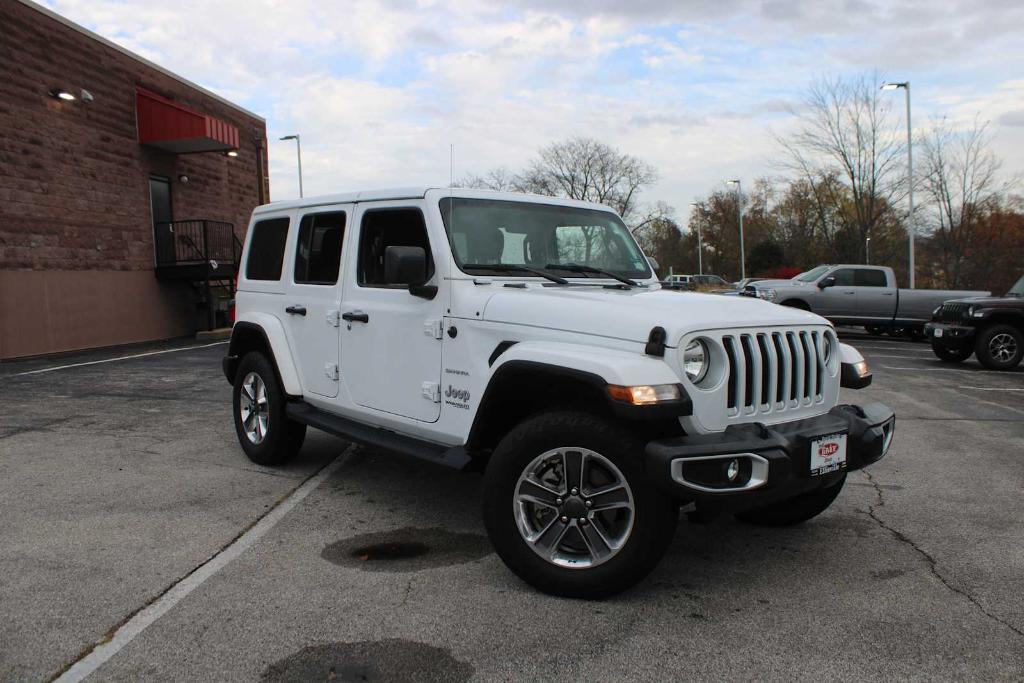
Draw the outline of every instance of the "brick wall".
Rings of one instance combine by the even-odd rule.
[[[241,239],[252,208],[269,197],[264,154],[257,154],[257,145],[265,149],[265,122],[160,71],[17,0],[0,0],[0,270],[7,275],[21,271],[152,271],[154,264],[148,176],[154,174],[171,178],[174,219],[205,218],[232,222]],[[175,155],[139,145],[136,137],[135,89],[138,85],[237,126],[242,139],[238,157],[231,158],[218,153]],[[83,88],[93,95],[94,101],[63,102],[47,95],[56,86],[78,95]],[[169,326],[146,334],[186,333],[177,311],[168,311]],[[19,342],[18,353],[62,350],[42,342]],[[0,316],[33,315],[28,300],[20,311],[0,310]],[[138,341],[137,330],[125,329],[125,340]],[[0,358],[13,356],[0,337]],[[158,284],[162,287],[187,296],[181,286]],[[176,180],[182,173],[190,178],[186,185]],[[161,293],[154,305],[169,298]]]

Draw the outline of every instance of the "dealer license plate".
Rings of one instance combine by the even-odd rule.
[[[934,328],[933,333],[934,337],[937,338],[941,338],[943,335],[943,330],[940,328]]]
[[[821,437],[811,441],[810,476],[817,476],[845,469],[847,461],[847,433],[838,433]]]

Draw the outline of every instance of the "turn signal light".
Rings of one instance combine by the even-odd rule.
[[[608,385],[608,393],[615,400],[638,405],[649,405],[664,402],[680,400],[681,394],[678,384],[664,384],[662,385],[648,385],[632,386]]]

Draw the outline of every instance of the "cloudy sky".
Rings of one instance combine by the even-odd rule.
[[[689,202],[730,178],[772,174],[773,134],[793,127],[792,107],[815,76],[857,74],[876,69],[886,78],[912,81],[915,128],[938,114],[969,123],[977,115],[990,122],[1007,172],[1024,171],[1024,3],[1016,0],[513,0],[502,2],[457,0],[45,0],[50,9],[264,116],[269,124],[272,199],[297,197],[293,143],[277,142],[281,134],[302,133],[306,195],[383,186],[448,183],[450,143],[455,145],[455,177],[499,166],[521,167],[541,145],[573,135],[593,136],[637,155],[658,167],[662,179],[643,199],[668,201],[684,216]],[[902,91],[888,93],[901,110]]]

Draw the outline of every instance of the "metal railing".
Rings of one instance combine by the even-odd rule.
[[[237,264],[240,254],[240,243],[234,233],[233,224],[227,222],[202,219],[155,223],[154,227],[156,262],[157,267],[209,264],[214,261],[219,265]]]

